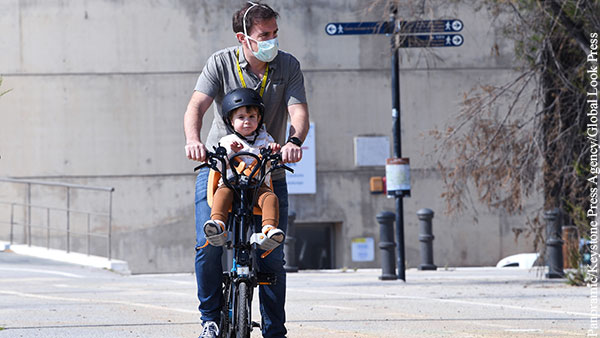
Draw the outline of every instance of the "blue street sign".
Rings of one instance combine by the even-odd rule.
[[[398,27],[398,32],[402,34],[427,33],[449,33],[458,32],[462,30],[463,24],[461,20],[456,19],[454,20],[431,20],[415,21],[409,22],[403,21],[399,22]]]
[[[433,20],[411,21],[402,21],[398,22],[396,32],[401,34],[430,33],[453,33],[461,31],[464,25],[461,20],[455,19],[450,20]],[[390,34],[394,32],[393,28],[389,22],[333,22],[326,25],[325,30],[328,35],[352,35],[375,34]]]
[[[326,25],[325,30],[328,35],[352,35],[375,34],[383,34],[392,33],[392,30],[390,26],[390,22],[347,22],[343,23],[342,22],[338,23],[330,23]]]
[[[459,34],[436,34],[432,35],[426,34],[421,35],[408,35],[400,37],[400,41],[399,48],[409,48],[432,47],[457,47],[462,45],[464,41],[463,36]]]

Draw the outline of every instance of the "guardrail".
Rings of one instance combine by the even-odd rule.
[[[115,189],[111,187],[88,186],[75,184],[34,180],[7,178],[0,178],[0,182],[4,182],[27,185],[27,190],[26,203],[8,202],[4,202],[0,201],[0,205],[10,205],[10,222],[0,221],[0,223],[10,224],[10,243],[13,244],[14,238],[15,226],[23,226],[23,230],[25,237],[24,243],[32,246],[32,229],[46,229],[46,246],[50,249],[50,235],[51,231],[55,231],[63,232],[66,237],[66,251],[71,252],[71,239],[72,235],[85,235],[87,238],[87,254],[90,255],[90,243],[92,237],[101,237],[106,238],[107,246],[106,257],[110,260],[112,257],[112,215],[113,193]],[[109,193],[108,208],[108,212],[99,212],[79,210],[71,208],[71,189],[102,191]],[[32,185],[39,185],[48,186],[66,189],[66,208],[60,208],[33,204],[31,203],[32,193]],[[71,214],[80,214],[87,215],[87,232],[82,232],[71,231]],[[98,216],[107,217],[108,224],[106,232],[95,232],[91,231],[91,216]],[[45,210],[46,214],[46,224],[32,224],[32,218],[31,213],[32,209],[38,209]],[[62,227],[50,225],[51,213],[58,213],[56,212],[65,213],[66,220]],[[19,222],[15,221],[15,209],[21,207],[27,216],[25,222]]]

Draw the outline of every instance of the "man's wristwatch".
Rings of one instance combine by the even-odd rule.
[[[291,137],[285,142],[287,143],[291,143],[296,145],[300,147],[302,146],[303,142],[302,140],[297,137]]]

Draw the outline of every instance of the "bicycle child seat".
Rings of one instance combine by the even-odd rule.
[[[221,173],[212,169],[210,169],[207,186],[207,201],[208,205],[212,208],[213,204],[214,195],[218,187],[219,182],[222,177]],[[256,164],[256,161],[249,165],[247,165],[245,161],[240,161],[238,165],[234,169],[239,173],[248,176],[250,175],[252,170]],[[263,214],[260,208],[255,205],[253,209],[253,214],[259,216]],[[271,180],[267,186],[272,186],[272,182]],[[230,207],[229,212],[232,211]],[[258,174],[256,172],[255,176]]]

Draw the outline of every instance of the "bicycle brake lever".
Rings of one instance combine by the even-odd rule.
[[[219,156],[223,156],[227,155],[227,151],[225,147],[224,147],[219,144],[219,146],[218,147],[214,147],[215,149],[215,154]]]
[[[271,147],[267,147],[265,148],[261,148],[260,151],[260,155],[264,157],[265,155],[269,155],[271,152]]]

